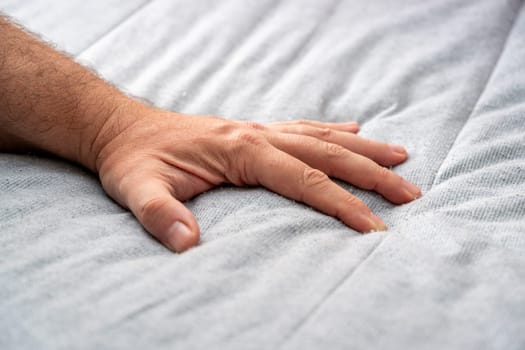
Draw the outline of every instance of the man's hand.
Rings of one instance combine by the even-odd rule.
[[[355,123],[332,124],[309,121],[277,123],[264,126],[255,123],[231,121],[210,116],[191,116],[154,109],[129,98],[85,68],[39,41],[0,17],[0,151],[42,150],[76,162],[97,173],[106,192],[123,206],[129,208],[150,233],[172,250],[183,251],[199,242],[199,228],[195,219],[182,202],[222,183],[253,186],[260,185],[285,196],[305,203],[329,215],[337,217],[349,226],[363,232],[386,229],[385,224],[358,199],[331,181],[329,177],[339,178],[362,188],[376,191],[394,203],[402,204],[420,196],[420,189],[383,167],[402,163],[407,157],[404,148],[363,139],[354,134],[358,127]]]
[[[420,189],[381,165],[390,166],[403,162],[408,155],[402,147],[363,139],[353,133],[359,128],[356,123],[331,124],[309,121],[277,123],[266,126],[250,122],[237,122],[210,116],[191,116],[163,111],[134,103],[128,108],[121,108],[101,132],[100,139],[107,139],[97,159],[96,166],[103,186],[107,193],[123,206],[129,208],[150,233],[172,250],[183,251],[197,244],[199,240],[199,228],[193,214],[181,203],[224,182],[240,186],[263,186],[284,196],[307,204],[327,214],[338,218],[351,227],[362,232],[387,229],[385,225],[364,203],[330,180],[329,176],[341,179],[362,188],[376,191],[392,202],[398,204],[409,202],[420,195]],[[114,135],[116,124],[123,130]]]

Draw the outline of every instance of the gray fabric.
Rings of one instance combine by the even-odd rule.
[[[525,13],[521,1],[465,0],[405,1],[323,1],[163,0],[119,2],[86,1],[0,1],[0,8],[57,43],[119,87],[173,110],[260,121],[304,118],[332,121],[359,120],[364,136],[405,145],[412,158],[395,170],[424,188],[424,197],[405,206],[393,206],[375,194],[345,186],[365,200],[389,225],[389,232],[360,235],[333,219],[263,189],[218,188],[187,202],[202,226],[202,244],[180,256],[169,252],[145,233],[133,217],[105,196],[94,176],[61,160],[0,154],[0,349],[196,349],[213,348],[236,349],[525,349],[525,45]]]

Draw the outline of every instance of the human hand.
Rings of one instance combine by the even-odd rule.
[[[384,223],[367,208],[365,204],[330,180],[330,175],[365,189],[375,190],[394,203],[405,203],[420,195],[419,189],[380,165],[389,166],[403,162],[407,156],[403,148],[363,139],[354,134],[357,130],[357,124],[332,124],[309,121],[276,123],[265,126],[256,123],[231,121],[209,116],[190,116],[154,109],[132,100],[85,68],[41,42],[0,16],[0,50],[3,54],[0,66],[0,79],[4,93],[0,93],[0,151],[43,151],[78,163],[98,173],[105,191],[123,206],[129,208],[149,232],[172,250],[182,251],[198,243],[199,227],[194,217],[181,202],[222,183],[231,183],[239,186],[260,185],[285,196],[305,203],[329,215],[337,217],[349,226],[362,232],[385,229]]]
[[[338,218],[347,225],[361,232],[386,229],[385,224],[360,200],[330,180],[330,177],[338,178],[361,188],[376,191],[393,203],[400,204],[408,202],[421,195],[420,189],[384,167],[398,164],[406,160],[407,154],[403,147],[364,139],[354,134],[358,129],[357,123],[324,123],[312,121],[287,122],[264,125],[251,122],[232,121],[210,116],[191,116],[154,109],[143,105],[134,105],[134,108],[122,108],[107,124],[99,136],[102,146],[96,161],[96,167],[105,191],[121,205],[131,210],[147,231],[172,250],[181,252],[197,244],[199,240],[199,227],[193,214],[181,203],[224,182],[240,186],[263,186],[286,197],[302,202],[324,213]]]

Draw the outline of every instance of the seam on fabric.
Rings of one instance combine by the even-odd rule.
[[[243,36],[239,39],[237,44],[227,53],[227,57],[222,58],[225,62],[229,62],[229,58],[233,57],[245,44],[253,34],[257,32],[263,23],[268,19],[271,14],[279,8],[285,1],[275,0],[270,2],[269,6],[265,8],[263,13],[256,18],[251,29]],[[194,90],[194,97],[190,100],[187,101],[187,105],[190,105],[194,101],[199,98],[204,88],[205,89],[209,82],[213,80],[217,75],[226,65],[222,66],[219,66],[212,70],[208,76],[199,83],[199,88]]]
[[[476,110],[476,108],[484,95],[493,78],[493,77],[506,49],[508,42],[511,36],[518,18],[520,16],[522,5],[521,0],[518,8],[504,40],[500,50],[499,54],[489,72],[488,76],[480,93],[474,103],[468,115],[463,124],[459,129],[451,145],[436,172],[433,178],[432,183],[428,191],[432,190],[436,184],[438,177],[446,161],[449,157],[453,149],[457,143],[460,135],[467,125]]]
[[[291,330],[288,335],[284,337],[284,338],[278,347],[281,349],[301,330],[304,326],[321,308],[330,298],[333,295],[347,282],[352,278],[355,274],[370,258],[377,249],[384,243],[388,236],[384,236],[368,253],[362,261],[353,269],[349,271],[328,291],[326,295],[317,302],[304,316]]]
[[[311,44],[319,35],[319,33],[323,27],[327,25],[329,21],[334,15],[341,4],[343,0],[335,0],[330,6],[326,13],[324,20],[317,22],[302,44],[294,51],[287,63],[288,69],[285,70],[279,80],[275,81],[272,86],[268,87],[269,83],[265,86],[264,90],[266,90],[265,94],[271,94],[281,83],[285,82],[290,74],[292,74],[294,68],[297,64],[297,61],[304,57],[303,55],[307,50],[311,48]],[[273,82],[268,82],[271,84]]]
[[[75,56],[76,58],[80,57],[84,53],[120,27],[130,19],[136,15],[140,12],[146,7],[156,1],[154,0],[147,0],[134,9],[132,11],[122,18],[105,32],[96,39],[91,42],[79,51]]]

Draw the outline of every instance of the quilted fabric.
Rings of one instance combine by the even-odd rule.
[[[423,198],[403,206],[393,206],[376,194],[342,184],[363,199],[389,225],[389,231],[360,235],[334,219],[263,189],[220,187],[186,202],[202,226],[201,246],[179,255],[171,253],[146,233],[131,214],[106,197],[94,175],[62,160],[24,155],[0,154],[0,348],[5,349],[325,349],[525,349],[525,45],[525,11],[520,0],[353,1],[349,0],[223,1],[199,0],[69,1],[3,0],[0,9],[93,69],[121,89],[170,110],[265,122],[287,119],[310,119],[330,121],[359,120],[365,137],[406,145],[411,159],[394,170],[422,187]]]

